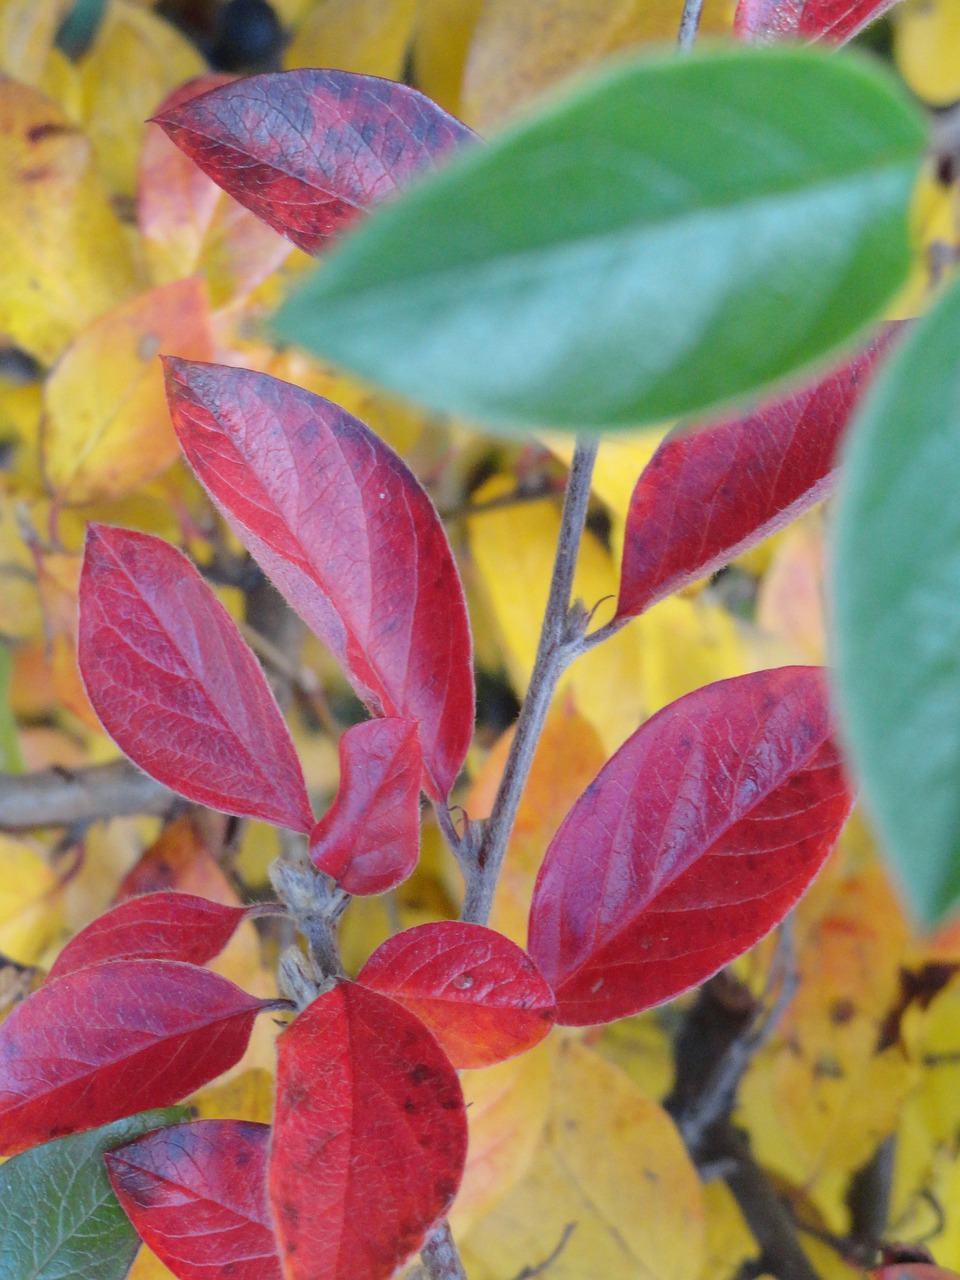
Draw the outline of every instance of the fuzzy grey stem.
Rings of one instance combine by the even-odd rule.
[[[126,759],[109,763],[70,770],[56,767],[26,774],[0,774],[0,830],[8,832],[28,831],[35,828],[83,825],[120,816],[165,816],[180,800],[174,793],[142,772]]]
[[[578,439],[572,460],[563,509],[560,532],[544,620],[530,684],[520,712],[503,775],[477,855],[476,866],[468,880],[462,920],[478,923],[487,922],[518,808],[557,682],[574,655],[583,630],[571,631],[570,601],[573,579],[589,501],[597,441]],[[575,615],[579,629],[585,620],[581,611]]]
[[[466,1273],[456,1245],[453,1239],[448,1222],[444,1219],[429,1235],[421,1251],[421,1259],[425,1271],[430,1280],[467,1280]]]
[[[679,31],[677,44],[680,52],[688,52],[692,47],[696,38],[700,22],[704,0],[685,0]]]

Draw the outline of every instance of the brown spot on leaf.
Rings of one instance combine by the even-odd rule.
[[[36,144],[49,137],[72,134],[79,131],[73,125],[49,121],[31,126],[27,131],[26,136],[29,143]]]

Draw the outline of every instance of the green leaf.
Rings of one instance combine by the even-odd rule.
[[[920,918],[930,923],[960,896],[960,501],[960,285],[955,285],[920,323],[878,379],[859,416],[850,439],[834,545],[833,588],[841,720],[879,835]]]
[[[172,1107],[143,1113],[89,1132],[53,1141],[11,1158],[0,1167],[0,1280],[124,1280],[141,1242],[112,1191],[101,1155],[152,1130],[185,1120],[190,1113],[186,1107]]]
[[[374,213],[283,306],[274,325],[281,336],[430,407],[503,427],[618,428],[685,415],[749,392],[830,352],[873,318],[904,280],[908,266],[907,208],[926,136],[922,118],[886,73],[859,56],[782,48],[729,51],[618,66],[484,146],[471,149],[445,170]]]

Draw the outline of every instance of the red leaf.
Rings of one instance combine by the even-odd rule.
[[[189,463],[236,533],[291,604],[340,660],[357,692],[374,714],[412,719],[418,723],[428,791],[445,800],[463,761],[472,735],[474,707],[471,640],[462,587],[446,536],[432,503],[404,463],[363,424],[330,401],[268,376],[240,369],[169,359],[166,363],[169,401],[174,422]]]
[[[891,324],[868,348],[821,380],[783,398],[763,404],[752,414],[670,436],[663,442],[638,480],[628,511],[617,617],[635,617],[650,605],[734,559],[741,552],[780,529],[828,493],[834,484],[837,444],[866,385],[900,328]]]
[[[88,695],[106,729],[125,753],[147,773],[191,800],[231,813],[259,818],[297,831],[308,832],[314,823],[302,773],[288,730],[257,661],[242,640],[231,618],[186,558],[167,543],[150,535],[94,524],[89,527],[80,586],[79,662]]]
[[[48,983],[71,973],[108,960],[131,959],[164,959],[204,965],[222,950],[245,915],[244,908],[226,906],[184,893],[161,892],[131,899],[112,909],[82,930],[63,948],[47,975]]]
[[[180,1280],[283,1280],[270,1213],[266,1185],[270,1126],[237,1120],[203,1120],[156,1131],[106,1154],[105,1158],[112,1187],[140,1237]]]
[[[459,1185],[465,1160],[467,1136],[465,1109],[457,1074],[431,1034],[412,1014],[382,995],[345,981],[315,1000],[280,1036],[275,1124],[270,1173],[270,1195],[287,1280],[378,1280],[388,1276],[421,1246],[428,1231],[449,1209]]]
[[[227,195],[156,127],[146,127],[138,172],[137,221],[152,274],[163,280],[195,270],[205,275],[214,309],[260,285],[291,253],[291,243]],[[200,95],[234,81],[233,75],[209,74],[177,87],[164,101],[157,113],[160,118]]]
[[[145,1109],[170,1105],[232,1067],[245,1051],[255,1015],[265,1004],[216,974],[188,964],[161,960],[121,960],[105,962],[47,983],[12,1011],[0,1027],[0,1155],[10,1155],[36,1144],[101,1125]]]
[[[394,193],[452,149],[475,137],[472,131],[414,89],[386,80],[342,71],[300,70],[248,77],[161,112],[154,119],[212,180],[273,228],[311,254],[361,214]]]
[[[417,926],[395,935],[377,949],[360,972],[357,981],[401,1003],[427,1025],[457,1068],[476,1068],[490,1065],[532,1048],[547,1034],[557,1014],[553,993],[529,956],[513,942],[492,929],[470,923],[440,922]]]
[[[363,722],[347,730],[339,740],[340,784],[334,804],[315,826],[310,838],[310,854],[315,865],[338,881],[347,892],[357,895],[380,894],[397,886],[412,874],[419,855],[419,800],[422,759],[415,721],[390,718]]]
[[[824,680],[819,668],[787,667],[718,682],[689,694],[660,711],[624,744],[575,804],[551,844],[538,876],[530,916],[530,951],[557,995],[558,1022],[576,1025],[614,1020],[664,1001],[701,982],[764,936],[794,905],[830,853],[851,806],[837,747],[831,738]]]
[[[958,1273],[932,1264],[910,1263],[884,1267],[870,1271],[869,1275],[875,1280],[960,1280]]]
[[[892,7],[896,0],[739,0],[734,19],[734,31],[739,38],[752,42],[767,43],[782,39],[804,39],[812,42],[822,39],[838,45],[848,41]]]

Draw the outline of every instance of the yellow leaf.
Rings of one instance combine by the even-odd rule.
[[[910,214],[910,237],[912,253],[911,271],[907,282],[888,309],[887,319],[909,319],[921,314],[927,306],[931,293],[956,271],[955,265],[960,254],[960,184],[942,182],[930,163],[921,173],[914,192]]]
[[[826,625],[824,613],[824,539],[822,517],[819,512],[814,512],[794,524],[778,538],[771,561],[758,590],[756,613],[758,624],[792,649],[797,661],[816,665],[824,663],[826,652]]]
[[[38,637],[42,631],[42,616],[37,588],[35,565],[30,551],[23,541],[17,516],[17,501],[0,487],[0,637],[10,640],[24,640]]]
[[[837,877],[828,874],[823,892],[816,887],[799,906],[796,927],[798,991],[780,1023],[774,1043],[752,1062],[740,1092],[740,1116],[750,1130],[756,1155],[762,1163],[809,1191],[822,1211],[830,1213],[833,1196],[817,1194],[819,1186],[859,1168],[896,1125],[904,1100],[915,1083],[916,1070],[899,1045],[880,1050],[880,1029],[899,992],[899,969],[909,941],[909,929],[898,897],[877,857],[864,861],[861,855]]]
[[[484,0],[421,0],[420,15],[412,52],[416,83],[422,91],[452,114],[460,115],[460,93],[466,61],[476,22],[483,8]]]
[[[673,1043],[657,1011],[649,1011],[639,1015],[621,1019],[605,1027],[593,1045],[601,1054],[618,1065],[647,1095],[657,1099],[665,1099],[673,1086],[675,1074]]]
[[[905,0],[894,9],[894,55],[901,74],[909,87],[925,102],[937,107],[947,106],[960,98],[960,7],[955,0]]]
[[[83,122],[83,97],[80,76],[75,64],[54,46],[49,52],[43,72],[37,86],[46,96],[59,104],[73,121],[82,126]]]
[[[489,1068],[465,1072],[461,1078],[469,1122],[469,1147],[463,1181],[451,1213],[451,1226],[458,1237],[464,1234],[507,1195],[529,1168],[546,1120],[549,1096],[553,1041],[549,1038],[527,1053]]]
[[[470,551],[479,581],[503,640],[507,668],[518,693],[523,693],[529,680],[541,628],[560,525],[559,511],[551,501],[544,501],[488,510],[468,518],[467,529]],[[572,690],[580,713],[594,725],[609,755],[639,726],[644,714],[644,690],[641,685],[641,654],[637,629],[628,626],[597,648],[577,660],[559,683],[558,697]],[[572,592],[590,608],[605,599],[596,616],[596,626],[612,614],[619,579],[610,554],[588,530],[584,535]],[[513,483],[505,477],[496,477],[478,490],[474,497],[479,503],[509,490]]]
[[[114,192],[132,198],[136,190],[138,159],[143,144],[145,123],[172,89],[206,70],[202,57],[188,40],[158,15],[123,0],[111,0],[93,43],[79,64],[84,120],[94,142],[109,187]]]
[[[642,652],[643,689],[647,711],[651,714],[689,692],[715,681],[743,674],[755,668],[752,656],[743,644],[740,625],[722,608],[701,597],[693,599],[675,596],[659,602],[626,628],[627,633],[633,628]],[[599,651],[607,651],[604,643]]]
[[[61,21],[71,7],[71,0],[0,0],[0,70],[27,84],[38,86]]]
[[[258,1067],[245,1071],[225,1082],[209,1085],[191,1097],[188,1102],[198,1119],[234,1119],[267,1124],[272,1122],[274,1087],[274,1078],[270,1071]]]
[[[483,132],[500,123],[528,99],[612,54],[647,41],[675,41],[684,0],[527,0],[522,5],[513,0],[486,0],[475,29],[464,77],[462,104],[465,121]],[[728,0],[706,0],[700,31],[706,34],[729,30],[731,15]]]
[[[35,965],[63,930],[62,899],[58,877],[39,853],[25,843],[0,835],[0,953],[23,965]]]
[[[0,79],[0,170],[6,175],[0,218],[0,330],[43,363],[51,363],[78,329],[131,293],[136,280],[124,233],[109,204],[93,165],[91,144],[61,108],[27,86]]]
[[[715,1179],[703,1186],[706,1217],[706,1263],[703,1273],[703,1280],[726,1280],[736,1274],[741,1263],[748,1258],[757,1257],[758,1245],[744,1218],[732,1193],[723,1181]]]
[[[284,65],[288,68],[323,66],[395,79],[400,79],[417,12],[418,0],[324,0],[300,25],[285,55]]]
[[[448,890],[447,865],[450,857],[442,838],[434,824],[424,824],[420,857],[415,873],[395,890],[388,894],[353,898],[344,915],[340,930],[341,952],[347,973],[355,974],[378,946],[398,931],[420,924],[455,916],[456,908]]]
[[[955,978],[932,1001],[926,1011],[918,1010],[915,1017],[906,1016],[904,1022],[914,1054],[924,1067],[915,1102],[918,1115],[922,1120],[934,1144],[953,1142],[960,1131],[960,979]]]
[[[596,732],[567,698],[553,706],[539,741],[526,788],[521,799],[494,902],[491,925],[522,946],[526,945],[528,915],[535,879],[548,846],[565,815],[605,762],[605,752]],[[466,810],[474,821],[490,814],[513,734],[504,734],[492,749],[467,798]]]
[[[523,1266],[536,1266],[553,1252],[572,1222],[575,1226],[550,1271],[551,1280],[581,1280],[592,1275],[607,1280],[688,1280],[697,1276],[702,1262],[704,1210],[700,1182],[673,1124],[659,1106],[645,1097],[622,1072],[574,1040],[566,1040],[556,1050],[549,1111],[542,1142],[527,1173],[500,1203],[468,1233],[462,1245],[467,1273],[482,1280],[511,1280]]]
[[[153,1252],[146,1244],[142,1244],[137,1254],[132,1267],[128,1273],[127,1280],[177,1280],[177,1278]]]
[[[214,353],[203,281],[196,277],[159,287],[100,317],[78,337],[48,380],[45,393],[46,414],[42,432],[44,468],[49,486],[60,502],[85,502],[129,493],[170,465],[180,454],[167,409],[158,352],[209,361]]]

